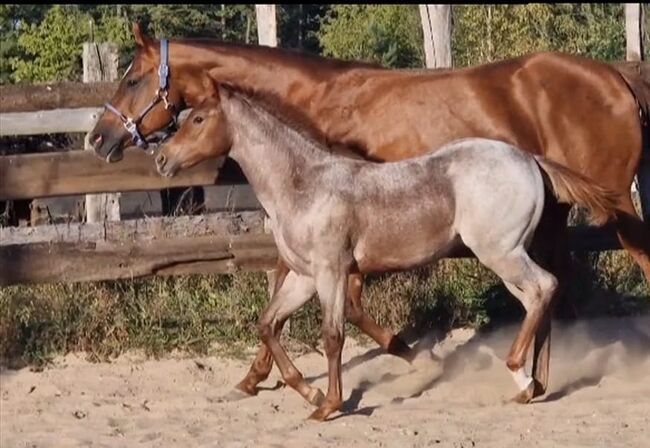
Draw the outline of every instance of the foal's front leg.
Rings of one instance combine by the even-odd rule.
[[[279,330],[283,321],[313,296],[316,291],[314,283],[311,277],[301,276],[292,271],[288,273],[286,280],[263,312],[258,325],[258,329],[261,340],[266,345],[278,367],[286,384],[293,388],[311,404],[318,405],[323,401],[323,395],[321,391],[308,385],[300,372],[291,361],[279,341]]]
[[[344,341],[345,303],[348,281],[347,272],[339,267],[335,266],[324,266],[316,271],[316,286],[323,314],[323,320],[322,329],[326,355],[328,359],[328,373],[329,381],[327,394],[323,403],[311,414],[310,418],[319,421],[323,421],[332,413],[340,409],[342,402],[341,358]]]

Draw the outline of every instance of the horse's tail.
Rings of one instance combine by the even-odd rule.
[[[575,204],[586,208],[590,212],[591,223],[600,226],[606,223],[615,216],[617,206],[619,202],[619,194],[605,188],[586,177],[560,164],[547,159],[541,156],[533,156],[546,175],[551,185],[547,184],[561,203]]]

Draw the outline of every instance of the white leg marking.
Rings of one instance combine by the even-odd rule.
[[[527,375],[523,367],[516,371],[511,373],[517,385],[521,391],[525,390],[529,387],[533,380],[533,378]]]

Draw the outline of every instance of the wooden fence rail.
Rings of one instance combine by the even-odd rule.
[[[260,271],[273,267],[277,258],[277,250],[271,235],[263,233],[264,212],[220,213],[210,215],[156,218],[98,223],[78,223],[16,228],[0,228],[0,286],[48,282],[71,282],[125,279],[154,275],[175,275],[209,273],[232,273],[239,270]]]
[[[219,170],[225,158],[207,160],[190,169],[181,171],[172,178],[161,177],[157,172],[152,158],[140,149],[128,148],[124,154],[124,158],[121,162],[108,164],[89,151],[74,151],[4,156],[0,156],[0,200],[37,198],[77,194],[157,190],[173,187],[180,187],[214,185],[217,181]]]

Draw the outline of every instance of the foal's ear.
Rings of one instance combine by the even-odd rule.
[[[135,22],[133,25],[133,30],[134,38],[136,43],[139,47],[144,48],[151,44],[152,40],[148,35],[142,31],[139,23]]]

